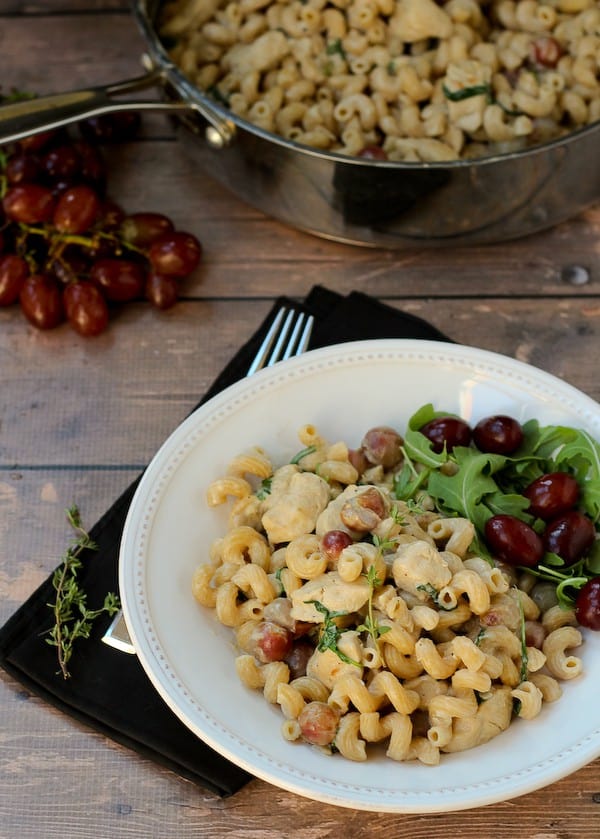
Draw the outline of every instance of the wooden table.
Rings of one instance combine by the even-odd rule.
[[[146,464],[165,437],[178,424],[245,338],[251,335],[281,292],[300,298],[317,282],[343,293],[362,289],[401,309],[423,316],[457,341],[514,356],[560,376],[599,400],[598,360],[600,317],[600,204],[552,230],[514,243],[460,250],[396,252],[364,249],[324,241],[285,227],[237,200],[202,173],[182,154],[169,122],[157,116],[146,119],[140,139],[112,152],[111,193],[128,210],[161,210],[203,240],[204,262],[185,286],[185,297],[175,308],[160,314],[141,302],[124,306],[106,333],[95,339],[81,339],[67,325],[45,333],[29,327],[16,308],[0,310],[1,408],[0,515],[0,621],[4,622],[56,565],[69,536],[63,510],[76,501],[87,523],[92,524]],[[456,833],[468,839],[581,839],[600,835],[600,760],[543,790],[501,804],[457,814],[399,816],[356,812],[312,802],[257,780],[225,802],[53,710],[2,672],[0,691],[0,837],[26,839],[122,837],[274,839],[281,837],[445,837]],[[44,93],[120,80],[138,74],[143,45],[125,0],[4,0],[0,5],[0,79],[6,91],[13,87]]]

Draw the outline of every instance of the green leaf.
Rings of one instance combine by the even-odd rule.
[[[505,456],[480,452],[466,447],[457,447],[452,451],[459,470],[453,475],[446,475],[438,471],[430,474],[427,490],[441,508],[449,513],[456,513],[471,520],[479,532],[483,533],[485,524],[493,513],[484,502],[485,496],[497,494],[498,488],[493,476],[506,462]]]
[[[290,464],[298,465],[301,460],[308,455],[312,454],[312,453],[316,452],[316,447],[313,445],[310,446],[299,451],[290,461]]]
[[[272,477],[270,477],[262,480],[261,484],[256,493],[256,495],[259,500],[263,500],[271,493]]]
[[[489,83],[480,84],[471,86],[452,91],[445,85],[443,85],[443,92],[446,98],[452,101],[461,101],[479,95],[485,95],[488,100],[492,102],[492,89]]]
[[[347,615],[348,613],[344,611],[332,612],[319,601],[313,600],[308,602],[314,605],[317,610],[324,615],[324,622],[322,627],[317,645],[317,649],[321,652],[329,650],[335,653],[343,662],[357,667],[362,668],[361,663],[353,660],[338,648],[338,641],[342,632],[334,621],[335,618]]]

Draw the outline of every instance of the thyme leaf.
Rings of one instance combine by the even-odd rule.
[[[385,625],[381,625],[374,619],[373,612],[373,595],[375,588],[381,585],[382,581],[378,578],[375,566],[371,565],[366,573],[366,577],[369,584],[369,594],[367,610],[367,616],[363,624],[357,626],[356,631],[361,632],[366,631],[373,639],[376,643],[380,636],[390,631],[392,627]]]
[[[55,571],[52,580],[53,587],[56,593],[54,602],[47,604],[54,616],[54,624],[48,632],[46,643],[56,647],[59,670],[65,680],[71,676],[68,667],[76,640],[89,638],[93,621],[101,614],[113,615],[120,609],[119,597],[113,593],[106,594],[102,607],[90,610],[87,605],[87,595],[79,585],[77,579],[78,572],[82,566],[82,554],[86,551],[96,551],[97,546],[82,526],[79,509],[74,505],[66,511],[67,519],[75,533],[76,537],[63,556],[61,565]]]

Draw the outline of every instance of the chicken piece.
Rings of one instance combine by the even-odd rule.
[[[291,614],[294,619],[305,622],[318,623],[322,622],[324,617],[310,601],[317,601],[331,612],[345,612],[350,613],[358,611],[368,601],[370,589],[367,579],[363,576],[351,582],[343,581],[335,570],[321,575],[307,582],[291,594],[292,605]]]
[[[364,533],[374,529],[386,515],[390,505],[386,491],[369,485],[358,485],[350,484],[336,498],[331,501],[317,519],[315,532],[318,536],[322,536],[330,530],[340,530],[349,534],[355,539],[361,538]],[[360,500],[364,495],[364,503]],[[356,526],[352,526],[356,521]]]
[[[431,38],[449,38],[453,29],[453,23],[447,12],[432,0],[398,0],[393,16],[389,19],[389,30],[391,34],[405,42],[411,43]]]
[[[437,549],[424,540],[417,540],[399,546],[392,564],[392,572],[394,580],[398,588],[411,593],[419,599],[425,601],[431,593],[430,588],[437,592],[449,583],[452,577],[452,573],[447,562]]]
[[[334,686],[335,682],[345,675],[355,675],[362,677],[365,668],[345,662],[331,648],[323,651],[315,650],[307,664],[307,676],[317,679],[331,691]],[[341,634],[337,643],[338,649],[352,661],[361,661],[361,646],[356,632],[349,631]]]
[[[313,531],[319,514],[327,507],[330,495],[328,483],[314,473],[302,472],[294,465],[287,465],[276,471],[271,484],[271,491],[263,503],[262,525],[271,543],[276,544],[290,541],[295,538]]]

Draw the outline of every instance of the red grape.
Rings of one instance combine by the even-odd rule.
[[[75,148],[71,144],[54,147],[50,149],[45,155],[42,160],[42,166],[46,179],[52,183],[60,181],[72,181],[80,174],[81,168],[81,160]]]
[[[102,191],[104,188],[106,180],[106,169],[103,157],[98,149],[89,143],[83,141],[74,143],[74,148],[79,156],[80,164],[80,177],[82,181]]]
[[[13,304],[18,300],[23,284],[29,273],[29,269],[25,260],[18,255],[9,253],[0,257],[0,306],[7,306]]]
[[[108,300],[115,302],[124,302],[132,300],[140,296],[144,287],[144,272],[141,265],[130,260],[109,258],[96,260],[91,269],[90,276],[91,280],[99,286]]]
[[[347,532],[339,530],[329,530],[322,536],[321,545],[323,551],[329,559],[337,559],[342,551],[347,547],[353,544],[353,540]]]
[[[174,231],[174,226],[171,220],[166,216],[160,213],[144,212],[140,212],[126,216],[121,223],[120,230],[121,236],[127,241],[140,248],[144,248],[150,245],[164,234],[169,233]]]
[[[26,224],[35,224],[51,220],[54,209],[55,203],[51,190],[43,186],[33,183],[14,186],[8,189],[3,199],[2,205],[7,219]]]
[[[364,436],[361,444],[361,448],[368,461],[372,464],[380,464],[387,469],[397,464],[400,460],[402,455],[400,448],[403,442],[402,438],[394,429],[387,426],[378,426],[368,430]]]
[[[126,214],[119,204],[107,198],[102,205],[98,222],[104,231],[118,231],[119,228]]]
[[[537,64],[544,68],[555,68],[564,51],[562,45],[553,37],[543,35],[535,40],[531,45],[530,49],[533,61]]]
[[[579,498],[580,493],[579,486],[575,478],[568,473],[558,472],[542,475],[527,486],[523,494],[530,502],[528,512],[537,517],[545,520],[549,520],[567,511],[575,506]]]
[[[57,201],[52,220],[54,225],[59,232],[69,234],[81,234],[90,229],[96,220],[100,211],[100,201],[96,193],[90,186],[81,185],[65,190]]]
[[[384,149],[379,146],[372,145],[364,147],[358,154],[358,157],[369,160],[388,160],[388,156]]]
[[[594,524],[587,516],[576,510],[569,510],[548,523],[543,534],[543,542],[546,551],[556,554],[562,558],[566,565],[572,565],[588,552],[594,543],[596,535]]]
[[[20,294],[20,304],[25,317],[36,327],[44,330],[56,327],[64,321],[64,310],[62,300],[61,290],[57,282],[46,274],[35,274],[25,278]]]
[[[464,420],[457,418],[448,416],[442,417],[434,418],[419,429],[432,443],[433,450],[438,453],[442,453],[445,443],[447,451],[451,451],[455,446],[468,446],[471,441],[471,430],[468,424]]]
[[[311,744],[322,746],[330,744],[334,741],[339,723],[339,716],[335,709],[326,703],[318,701],[311,701],[305,705],[298,717],[298,721],[303,738]]]
[[[249,650],[261,663],[265,663],[282,660],[291,652],[293,644],[293,636],[290,630],[272,621],[265,620],[256,623],[249,640]]]
[[[520,565],[530,567],[537,565],[543,559],[544,547],[541,537],[527,524],[514,516],[502,514],[491,517],[485,524],[485,538],[489,548],[496,558],[510,565]]]
[[[306,670],[308,661],[314,653],[314,646],[309,642],[305,640],[298,640],[294,642],[291,652],[284,659],[290,670],[290,680],[306,675]]]
[[[145,297],[154,307],[161,310],[165,310],[170,308],[177,302],[179,295],[179,283],[178,279],[172,276],[161,275],[151,270],[146,279],[145,290]]]
[[[30,152],[38,151],[47,146],[57,137],[57,132],[53,130],[49,130],[22,138],[18,142],[19,149]]]
[[[109,317],[108,306],[99,288],[92,282],[83,280],[69,284],[65,289],[63,294],[66,312],[69,323],[78,333],[84,336],[94,336],[99,334],[107,328]]]
[[[31,135],[5,150],[3,159],[4,189],[0,207],[0,307],[19,301],[23,312],[32,324],[46,330],[64,321],[66,305],[69,322],[82,334],[96,334],[106,328],[111,303],[145,298],[158,309],[169,309],[179,298],[179,279],[186,276],[196,268],[202,256],[202,246],[193,234],[176,230],[170,218],[162,213],[145,211],[127,215],[120,206],[106,196],[107,168],[98,142],[128,139],[136,132],[141,120],[139,112],[128,112],[97,117],[78,124],[85,139],[75,138],[68,128]]]
[[[600,630],[600,577],[595,577],[586,582],[577,595],[575,611],[577,620],[580,625],[593,630]]]
[[[473,430],[473,440],[478,449],[483,452],[507,455],[511,454],[517,450],[523,439],[523,433],[521,425],[513,418],[503,415],[496,415],[480,420]]]
[[[197,238],[191,234],[186,232],[178,231],[164,234],[151,244],[149,251],[149,259],[154,270],[158,273],[173,276],[184,277],[188,275],[198,266],[202,253],[202,248]]]
[[[13,185],[35,181],[39,176],[41,168],[40,162],[36,155],[17,152],[8,159],[5,170],[6,179],[9,184]]]

